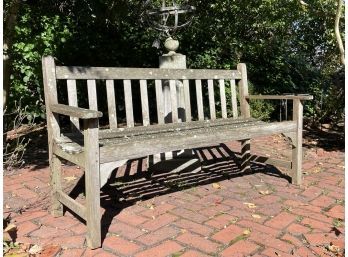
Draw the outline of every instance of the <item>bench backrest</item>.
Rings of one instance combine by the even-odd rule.
[[[54,59],[49,56],[43,58],[43,67],[46,105],[53,103],[59,103],[57,88],[57,81],[63,80],[67,87],[68,104],[72,106],[78,106],[78,98],[77,81],[85,81],[85,89],[88,93],[88,99],[89,109],[98,110],[98,105],[107,104],[107,113],[110,129],[116,129],[121,125],[117,116],[116,99],[115,93],[118,86],[123,87],[124,101],[124,107],[126,115],[126,127],[135,127],[133,108],[137,105],[141,105],[142,125],[162,124],[167,122],[164,116],[164,99],[162,87],[166,82],[169,88],[171,111],[171,122],[179,122],[181,107],[184,113],[184,121],[226,118],[236,118],[241,115],[246,117],[250,116],[248,105],[244,96],[248,95],[246,68],[245,64],[238,64],[237,70],[182,69],[136,68],[87,67],[69,66],[55,66]],[[104,103],[97,103],[98,87],[106,87],[106,98]],[[157,120],[153,120],[150,116],[149,101],[152,106],[156,106]],[[133,102],[132,91],[136,88],[140,94],[140,102]],[[184,97],[182,103],[178,103],[177,94],[177,82]],[[154,88],[155,99],[149,99],[148,88]],[[79,121],[75,118],[71,118],[72,123],[79,129]],[[50,116],[48,107],[48,116]]]

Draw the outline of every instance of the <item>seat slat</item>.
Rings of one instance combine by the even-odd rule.
[[[67,86],[68,98],[68,102],[70,106],[78,107],[77,94],[76,80],[67,80]],[[80,129],[79,120],[78,118],[74,117],[70,117],[71,123],[72,121],[71,128],[72,126],[72,131],[78,130]]]
[[[101,163],[112,161],[119,159],[130,159],[157,153],[164,152],[174,151],[182,149],[188,149],[207,146],[213,144],[226,142],[226,140],[242,140],[246,138],[276,134],[295,131],[296,129],[296,123],[293,121],[287,121],[283,122],[265,123],[264,122],[253,125],[240,123],[240,124],[216,128],[212,127],[193,131],[188,129],[186,134],[181,131],[173,131],[162,134],[158,133],[154,135],[150,135],[142,137],[126,138],[120,139],[118,143],[112,140],[111,140],[109,144],[105,143],[100,149]],[[116,157],[115,152],[119,153]]]
[[[170,91],[171,105],[172,121],[173,123],[177,123],[178,121],[178,109],[177,96],[176,81],[174,80],[170,80],[169,83],[170,87]]]
[[[190,95],[189,82],[186,78],[184,81],[183,79],[184,92],[185,110],[185,121],[190,121],[192,120],[191,111]]]
[[[148,96],[147,85],[147,81],[145,80],[140,80],[140,84],[141,102],[142,110],[143,124],[144,126],[148,126],[150,123],[149,113]]]
[[[96,81],[94,80],[87,80],[88,96],[89,104],[89,108],[92,110],[98,110],[97,99],[96,85]]]
[[[197,105],[198,113],[198,119],[200,120],[204,120],[203,100],[202,93],[202,85],[201,80],[195,80],[196,88]]]
[[[114,80],[106,80],[106,86],[107,96],[108,108],[109,124],[111,129],[117,128],[117,119],[116,104],[115,95],[114,84]]]
[[[219,82],[220,96],[221,106],[222,118],[226,119],[227,117],[227,111],[226,102],[225,87],[225,83],[223,79],[220,79]]]
[[[134,119],[133,108],[132,93],[131,84],[131,80],[124,80],[124,87],[125,103],[126,113],[127,127],[134,127]]]
[[[238,116],[237,100],[236,87],[235,80],[230,80],[231,92],[232,109],[233,118],[237,118]]]
[[[156,99],[157,109],[158,124],[164,124],[164,102],[162,85],[162,81],[160,80],[155,80]]]
[[[208,88],[209,102],[210,112],[210,116],[211,120],[215,120],[216,118],[215,102],[214,91],[214,84],[213,80],[208,80]]]

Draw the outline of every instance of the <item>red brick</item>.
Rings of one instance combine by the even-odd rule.
[[[45,246],[42,252],[41,251],[40,257],[54,257],[58,255],[62,250],[60,246],[56,245],[49,245]]]
[[[311,200],[315,198],[321,194],[322,192],[322,188],[317,187],[313,186],[312,186],[308,188],[300,195],[306,196],[309,200]]]
[[[294,251],[294,256],[299,256],[312,257],[316,257],[316,255],[310,250],[306,247],[302,247],[304,246],[301,247]]]
[[[213,230],[212,228],[207,226],[196,223],[188,220],[183,219],[178,221],[177,222],[176,220],[175,225],[181,228],[186,229],[190,231],[204,236],[208,236]]]
[[[202,223],[208,219],[207,217],[200,214],[196,212],[191,211],[181,207],[179,208],[177,208],[170,211],[170,213],[174,214],[178,216],[180,216],[189,220],[191,220],[198,223]]]
[[[280,257],[278,256],[285,257],[294,257],[294,256],[284,252],[278,250],[273,248],[267,248],[261,253],[269,257]]]
[[[301,246],[302,246],[303,243],[297,238],[291,235],[287,234],[286,234],[282,236],[281,239],[286,242],[298,247]]]
[[[112,254],[105,251],[100,253],[99,253],[96,255],[92,257],[118,257],[118,255],[113,254],[115,253]]]
[[[17,190],[16,189],[15,194],[21,198],[28,200],[33,198],[37,198],[39,196],[36,193],[26,188],[21,188]]]
[[[23,185],[24,185],[31,190],[43,189],[49,187],[49,184],[47,182],[45,183],[37,179],[32,179],[34,180],[31,180],[27,182],[23,183]]]
[[[18,224],[22,222],[23,222],[36,219],[43,216],[48,215],[48,213],[43,211],[30,211],[26,212],[25,212],[21,215],[16,217],[14,221]]]
[[[275,238],[272,236],[262,233],[256,231],[252,231],[250,234],[249,239],[254,241],[260,244],[265,245],[268,247],[274,248],[287,253],[291,251],[293,248],[294,247],[290,244]]]
[[[39,228],[37,225],[29,221],[25,221],[27,222],[24,222],[17,226],[18,232],[17,230],[17,234],[20,236],[23,236]]]
[[[299,207],[299,208],[308,210],[314,212],[321,212],[322,208],[315,206],[311,204],[306,203],[302,201],[286,200],[284,203],[285,205],[293,207]]]
[[[343,220],[345,218],[344,215],[344,207],[340,205],[337,205],[335,206],[328,211],[327,214],[328,215],[331,217],[341,219]]]
[[[282,208],[282,204],[280,203],[273,203],[275,204],[270,204],[262,206],[262,207],[257,210],[258,212],[263,214],[267,216],[273,216],[278,214],[283,210]],[[257,220],[263,222],[263,220],[259,220],[261,219]]]
[[[141,215],[151,218],[154,216],[156,216],[155,217],[163,214],[167,212],[172,209],[176,208],[176,206],[166,203],[164,204],[163,204],[156,206],[155,207],[153,210],[149,209],[145,211],[141,212]]]
[[[310,228],[314,229],[318,229],[325,232],[329,232],[331,230],[332,226],[331,224],[325,223],[315,220],[309,218],[305,218],[300,222]]]
[[[79,236],[61,236],[53,238],[45,238],[40,241],[43,245],[48,244],[46,245],[50,244],[59,245],[64,248],[82,248],[84,244],[85,240],[85,236],[81,235]]]
[[[257,205],[267,205],[275,203],[281,200],[282,199],[278,196],[272,195],[268,195],[261,197],[253,201]]]
[[[212,237],[213,239],[221,242],[226,244],[228,243],[237,237],[243,235],[243,231],[245,230],[235,225],[231,225],[221,230]]]
[[[116,219],[121,221],[127,224],[131,225],[136,226],[145,222],[149,220],[148,219],[140,216],[136,214],[128,212],[122,211],[124,212],[122,212],[116,216]]]
[[[220,204],[218,205],[205,207],[205,208],[200,210],[199,213],[200,213],[205,216],[211,218],[215,216],[224,212],[226,212],[231,209],[231,207],[226,205]]]
[[[134,239],[144,234],[146,232],[139,229],[128,225],[121,222],[116,221],[116,223],[115,223],[110,226],[108,231],[115,234],[120,235],[123,237],[129,238],[130,239]]]
[[[54,227],[62,229],[66,229],[71,227],[79,223],[81,223],[77,220],[69,217],[63,216],[59,217],[55,217],[51,215],[49,215],[42,218],[40,218],[39,222],[44,225],[52,227]]]
[[[251,229],[252,231],[254,230],[267,234],[272,235],[276,237],[282,231],[260,224],[259,224],[255,222],[247,220],[242,220],[237,223],[237,224],[242,227]]]
[[[197,251],[191,250],[190,250],[186,252],[182,255],[179,256],[181,257],[209,257],[209,256]]]
[[[233,216],[226,214],[221,214],[206,222],[204,223],[207,225],[220,229],[227,225],[228,225],[234,220],[236,220],[237,219]]]
[[[308,243],[313,246],[318,245],[325,244],[329,244],[332,239],[334,239],[327,234],[323,233],[316,233],[314,234],[308,234],[304,235]]]
[[[81,223],[79,224],[78,224],[70,228],[70,229],[74,234],[78,235],[85,234],[87,231],[87,226],[85,224]]]
[[[326,207],[334,203],[335,200],[331,198],[324,195],[322,195],[320,196],[312,201],[311,200],[311,204],[315,205],[316,206],[323,207],[321,208]]]
[[[119,237],[114,236],[110,236],[105,239],[103,243],[103,247],[107,248],[119,253],[126,255],[132,255],[141,249],[142,248],[138,245],[134,243],[123,239]]]
[[[238,256],[238,254],[243,254],[239,256],[243,256],[250,255],[254,252],[259,248],[259,246],[251,242],[241,240],[233,244],[224,250],[221,254],[222,257],[227,257]]]
[[[146,229],[151,231],[156,230],[159,228],[172,223],[174,221],[178,219],[176,216],[166,213],[160,216],[143,224],[142,223],[142,227]]]
[[[65,250],[64,250],[62,254],[61,253],[60,257],[81,257],[83,253],[86,250],[84,249],[67,249]]]
[[[319,221],[324,222],[331,224],[332,223],[332,219],[327,217],[320,213],[314,212],[309,210],[297,208],[298,209],[294,209],[290,211],[293,213],[304,217],[309,217],[313,219],[315,219]]]
[[[139,237],[137,240],[138,241],[148,246],[153,245],[161,241],[163,241],[173,237],[177,235],[179,232],[175,229],[171,227],[163,227],[159,229],[150,233]]]
[[[87,248],[83,255],[83,257],[93,257],[98,256],[96,255],[102,253],[106,252],[104,250],[100,248],[96,249],[89,249]]]
[[[212,242],[209,240],[197,235],[192,234],[188,232],[186,233],[184,233],[175,239],[182,243],[190,246],[205,252],[208,253],[216,253],[219,246],[217,243]]]
[[[16,192],[16,190],[23,188],[23,185],[22,185],[18,183],[10,185],[4,185],[4,189],[3,187],[4,192]]]
[[[307,227],[303,226],[296,223],[292,224],[287,228],[287,231],[294,235],[300,235],[306,233],[307,233],[311,230]]]
[[[286,212],[282,212],[265,223],[265,225],[278,229],[281,229],[286,227],[290,224],[295,220],[296,216],[288,213]]]
[[[62,229],[55,228],[43,226],[41,226],[40,229],[36,230],[35,231],[31,233],[31,236],[42,238],[47,238],[51,237],[51,238],[60,236],[61,237],[71,235],[72,233]]]
[[[158,257],[169,256],[172,254],[177,253],[183,249],[184,247],[175,242],[171,241],[167,241],[157,246],[146,250],[141,252],[141,253],[136,254],[135,257]]]

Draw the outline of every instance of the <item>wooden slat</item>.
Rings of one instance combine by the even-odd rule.
[[[198,118],[200,120],[204,120],[203,100],[202,93],[202,87],[201,80],[197,80],[195,81],[196,87],[196,94],[197,100]]]
[[[138,140],[124,140],[117,144],[105,144],[101,149],[100,157],[101,159],[101,163],[123,159],[130,159],[157,153],[162,152],[176,151],[182,149],[188,149],[207,146],[218,143],[236,140],[243,140],[246,136],[251,138],[293,131],[296,129],[296,123],[293,121],[286,121],[284,122],[263,123],[252,126],[245,126],[233,128],[217,129],[196,131],[195,133],[184,134],[182,131],[175,131],[170,135],[161,136],[157,134],[155,137],[142,138]],[[114,152],[118,153],[116,156]]]
[[[51,212],[54,217],[59,217],[63,215],[63,205],[59,202],[59,198],[57,198],[56,192],[61,190],[62,188],[61,180],[62,168],[61,170],[62,165],[61,160],[57,157],[59,156],[55,155],[51,152],[50,151],[51,156],[50,169],[51,173],[50,178],[50,184],[52,189],[51,192]]]
[[[162,85],[162,81],[160,80],[155,80],[156,97],[157,109],[158,124],[164,124],[164,102]]]
[[[302,100],[296,99],[293,102],[293,120],[296,124],[296,132],[295,136],[292,140],[292,173],[293,171],[292,178],[292,183],[294,184],[301,185],[302,181],[302,165],[303,153],[302,148],[303,126],[303,105],[301,101]]]
[[[190,121],[192,120],[191,111],[190,91],[189,86],[189,80],[185,79],[186,80],[183,80],[184,93],[185,109],[185,121]]]
[[[77,94],[76,80],[67,80],[67,84],[68,100],[69,105],[72,106],[78,107]],[[70,117],[70,119],[72,123],[72,131],[75,131],[75,129],[80,129],[79,123],[79,119],[75,117]]]
[[[89,104],[89,108],[92,110],[98,110],[97,99],[96,85],[96,81],[94,80],[87,80],[88,96]]]
[[[284,99],[293,100],[297,99],[300,100],[312,100],[314,96],[310,95],[273,95],[249,95],[245,97],[248,99],[253,99],[270,100],[286,100]]]
[[[107,99],[108,104],[108,108],[109,124],[111,129],[117,128],[117,121],[116,104],[115,95],[114,84],[114,80],[106,80]]]
[[[81,167],[84,167],[85,163],[85,160],[84,153],[72,154],[65,152],[55,143],[53,145],[52,151],[53,149],[54,154],[60,157]]]
[[[239,71],[235,70],[190,69],[174,69],[140,68],[126,68],[104,67],[92,67],[70,66],[57,66],[56,71],[57,79],[132,79],[136,80],[145,79],[151,80],[158,79],[173,79],[177,80],[188,79],[240,79],[241,75]]]
[[[125,103],[126,113],[127,127],[134,127],[134,119],[133,110],[132,93],[131,84],[131,80],[124,80],[124,87]]]
[[[85,220],[86,220],[86,207],[76,201],[62,191],[57,191],[56,194],[56,196],[60,202],[71,210],[79,216]]]
[[[225,89],[225,85],[224,80],[220,79],[219,82],[220,96],[221,106],[222,118],[227,118],[227,113],[226,100]]]
[[[150,124],[149,111],[148,97],[147,82],[146,80],[140,80],[140,86],[141,100],[142,112],[143,122],[143,126],[147,126]]]
[[[170,87],[171,104],[172,122],[177,123],[178,121],[178,112],[177,95],[176,82],[175,80],[171,80],[169,81]]]
[[[238,116],[237,98],[236,89],[235,80],[231,80],[230,82],[231,90],[231,96],[232,108],[232,112],[233,118],[237,118]]]
[[[216,118],[215,104],[214,89],[213,80],[208,80],[208,90],[209,102],[210,112],[210,116],[211,120],[215,120]]]
[[[62,114],[65,115],[82,119],[86,119],[97,118],[102,117],[103,114],[101,112],[93,110],[85,109],[83,108],[66,105],[60,104],[51,104],[50,107],[51,111],[58,114]]]

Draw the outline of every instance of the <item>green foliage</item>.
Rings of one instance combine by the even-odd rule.
[[[215,0],[211,1],[191,0],[188,4],[196,6],[195,17],[191,26],[177,34],[181,45],[179,51],[188,56],[188,66],[192,68],[213,68],[234,69],[239,62],[246,62],[248,69],[248,77],[256,94],[309,93],[315,95],[315,100],[306,103],[305,113],[317,121],[329,120],[336,121],[342,118],[344,107],[344,87],[334,81],[340,70],[339,60],[334,33],[334,20],[336,8],[336,0],[306,0],[307,6],[298,1],[258,0],[253,1],[235,0]],[[28,106],[29,117],[43,116],[43,90],[40,59],[43,54],[51,54],[57,57],[58,63],[69,65],[158,67],[158,57],[163,51],[151,47],[153,40],[159,37],[158,33],[143,26],[139,21],[142,1],[110,1],[62,1],[27,1],[22,3],[15,34],[15,41],[11,51],[14,68],[11,80],[12,86],[10,98],[10,104],[21,97],[23,106]],[[268,119],[276,116],[276,103],[255,101],[251,104],[255,115]],[[340,105],[336,106],[338,89]],[[341,31],[344,31],[344,19],[341,23]]]

